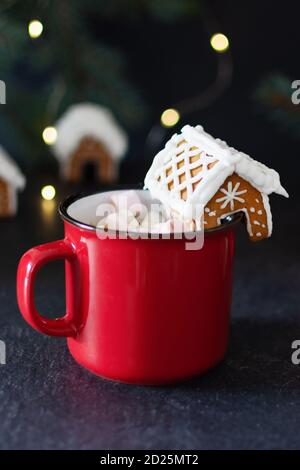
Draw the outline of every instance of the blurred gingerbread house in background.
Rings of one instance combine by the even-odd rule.
[[[128,139],[126,134],[119,126],[111,112],[106,108],[95,104],[87,103],[82,103],[70,107],[62,116],[55,125],[57,132],[57,139],[53,147],[54,153],[59,162],[62,179],[76,183],[82,179],[87,166],[92,164],[95,178],[102,183],[107,184],[115,182],[118,178],[119,170],[119,165],[127,150]]]
[[[24,189],[26,182],[25,178],[14,161],[10,158],[6,151],[0,146],[0,217],[7,217],[15,215],[17,211],[18,204],[17,197],[17,191]]]

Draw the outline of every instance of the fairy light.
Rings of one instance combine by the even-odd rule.
[[[229,47],[229,41],[227,37],[223,34],[221,33],[217,33],[213,35],[210,40],[211,47],[216,51],[221,53],[226,51]]]
[[[38,20],[32,20],[28,25],[28,32],[30,37],[34,39],[38,38],[42,33],[43,31],[43,24]]]
[[[56,194],[56,190],[54,186],[50,185],[45,185],[41,190],[41,195],[43,199],[47,201],[51,201],[55,198]]]
[[[167,109],[162,113],[161,118],[161,124],[165,127],[172,127],[176,125],[180,119],[180,115],[178,111],[176,109],[170,108],[171,109]]]
[[[42,135],[44,142],[48,145],[52,145],[56,142],[57,136],[57,131],[55,127],[49,126],[50,127],[46,127],[43,132]]]

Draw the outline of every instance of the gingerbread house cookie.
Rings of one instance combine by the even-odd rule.
[[[183,217],[195,216],[195,207],[201,206],[204,211],[204,228],[208,229],[218,226],[226,216],[238,212],[244,212],[249,237],[253,242],[270,236],[272,232],[272,219],[268,196],[273,192],[288,197],[286,190],[282,187],[278,173],[272,169],[229,146],[219,139],[214,138],[203,130],[202,126],[193,127],[188,125],[182,129],[181,134],[175,134],[167,143],[164,149],[157,154],[150,169],[145,177],[145,189],[149,189],[154,198],[160,199],[162,203]]]
[[[95,104],[85,103],[74,105],[67,110],[55,125],[57,132],[57,139],[53,147],[54,153],[60,164],[60,168],[63,179],[76,183],[80,181],[84,173],[84,169],[89,165],[93,165],[96,178],[99,182],[106,183],[111,183],[117,180],[119,171],[119,165],[127,150],[127,137],[124,131],[120,127],[112,114],[107,108]]]
[[[6,151],[0,146],[0,217],[7,217],[15,215],[17,211],[17,191],[24,189],[25,185],[25,178],[14,161],[10,158]]]

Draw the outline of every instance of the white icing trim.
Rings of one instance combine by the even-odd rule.
[[[274,192],[285,197],[289,197],[288,194],[281,184],[279,174],[274,170],[269,168],[265,165],[253,159],[249,156],[241,152],[239,152],[236,156],[237,159],[235,167],[235,172],[240,176],[246,180],[254,187],[260,191],[261,193],[270,194]]]
[[[149,189],[153,197],[184,215],[188,205],[192,207],[197,204],[206,205],[219,189],[227,178],[235,172],[247,181],[262,193],[268,194],[275,192],[288,198],[287,193],[280,183],[279,173],[254,160],[247,155],[234,149],[219,139],[215,139],[204,131],[201,126],[184,126],[180,134],[176,134],[166,143],[165,148],[156,155],[145,179],[145,189]],[[191,169],[193,164],[188,161],[189,156],[199,153],[199,148],[204,154],[204,171],[198,174],[194,179],[190,177],[190,173],[187,168]],[[185,165],[178,170],[176,163],[178,159],[178,144],[183,140],[188,143],[182,145],[184,155]],[[205,167],[207,154],[219,160],[208,172]],[[185,185],[188,193],[186,201],[181,199],[180,192]],[[188,181],[179,184],[178,175],[184,172]],[[165,176],[165,169],[172,164],[172,174],[169,178]],[[199,181],[200,176],[201,180],[194,191],[189,189],[191,182]],[[174,182],[174,189],[168,190],[168,184],[172,178]],[[189,151],[189,147],[197,147],[196,151]],[[160,181],[156,180],[160,175]]]
[[[220,143],[216,141],[199,126],[195,129],[190,126],[185,126],[182,130],[182,134],[175,134],[166,144],[165,148],[156,155],[153,161],[152,165],[145,178],[145,188],[150,190],[152,197],[159,199],[164,204],[179,212],[183,215],[190,216],[194,206],[199,203],[205,206],[229,175],[233,173],[234,169],[229,161],[230,149],[225,147]],[[178,145],[184,139],[187,143],[181,145],[180,152],[185,152],[178,160],[185,159],[185,166],[192,168],[198,166],[198,162],[190,164],[188,160],[190,156],[197,155],[202,148],[206,152],[202,157],[204,165],[214,162],[206,156],[212,154],[215,160],[219,160],[214,167],[206,171],[205,167],[201,175],[191,178],[190,174],[186,174],[186,180],[181,185],[178,178],[185,168],[178,170],[176,165],[178,150]],[[187,188],[187,197],[186,201],[182,200],[180,196],[180,191]],[[172,178],[165,177],[165,170],[172,165]],[[174,178],[174,190],[169,191],[168,186],[169,181]],[[193,190],[191,185],[202,177],[201,183]],[[197,151],[191,151],[188,149],[193,146],[197,146]],[[159,176],[161,177],[160,181],[156,181]]]
[[[238,212],[242,212],[245,214],[246,218],[247,231],[251,237],[253,236],[252,227],[249,216],[248,211],[246,208],[241,208],[243,209],[238,209],[221,215],[217,220],[218,225],[220,225],[222,219],[228,216]],[[270,237],[272,233],[272,216],[270,208],[269,200],[268,196],[263,194],[262,197],[263,199],[263,203],[267,218],[268,237]],[[263,223],[262,226],[259,222],[255,221],[252,223],[255,225],[261,225],[264,229],[265,225]],[[256,234],[258,236],[259,236],[257,232]]]
[[[268,236],[270,237],[272,233],[273,226],[271,208],[270,210],[269,198],[266,194],[262,194],[262,199],[265,211],[267,216],[267,220]]]

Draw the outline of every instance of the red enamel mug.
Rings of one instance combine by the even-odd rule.
[[[126,383],[158,385],[180,381],[199,375],[221,361],[227,349],[232,285],[232,273],[236,225],[240,218],[237,214],[226,220],[220,227],[205,232],[203,248],[198,250],[186,250],[186,239],[151,239],[111,238],[100,239],[95,228],[89,224],[89,214],[94,213],[98,198],[104,193],[85,197],[70,197],[60,207],[60,214],[64,222],[65,239],[33,248],[22,257],[18,268],[17,289],[19,307],[25,319],[33,328],[47,335],[66,337],[71,354],[78,363],[99,376]],[[36,275],[42,266],[56,259],[66,259],[66,315],[60,318],[48,319],[39,314],[35,306],[34,293]]]

